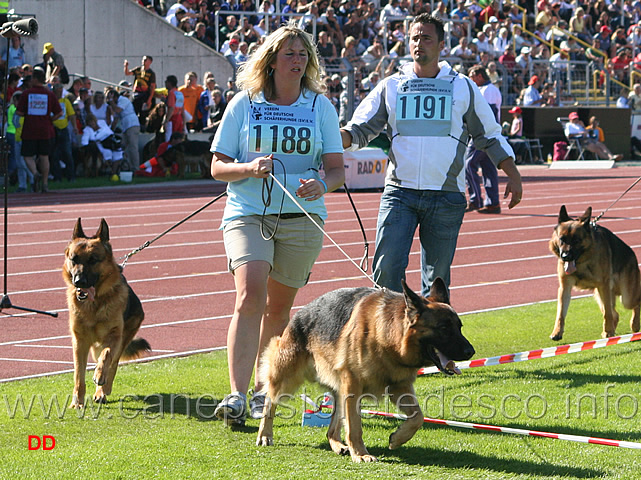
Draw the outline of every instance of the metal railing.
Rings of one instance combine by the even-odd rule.
[[[69,75],[72,79],[72,83],[76,78],[87,78],[93,82],[99,83],[104,85],[108,87],[112,87],[116,89],[130,91],[128,92],[133,92],[133,88],[128,86],[122,85],[109,81],[90,76],[77,73],[73,73]]]

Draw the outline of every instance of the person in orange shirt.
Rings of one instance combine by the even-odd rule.
[[[589,125],[586,127],[588,131],[589,136],[594,139],[602,143],[606,142],[605,141],[605,136],[603,130],[599,125],[599,121],[596,116],[592,116],[589,120]]]
[[[197,108],[197,104],[201,94],[204,90],[202,86],[198,84],[198,77],[196,73],[192,71],[187,73],[185,76],[185,85],[178,88],[178,91],[183,93],[184,99],[184,110],[186,114],[187,126],[188,130],[201,130],[201,123],[199,120],[200,113]]]

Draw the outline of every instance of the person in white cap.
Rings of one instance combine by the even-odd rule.
[[[531,55],[530,57],[531,50],[529,46],[525,46],[521,48],[519,55],[516,58],[516,67],[522,71],[520,72],[528,72],[531,62]]]

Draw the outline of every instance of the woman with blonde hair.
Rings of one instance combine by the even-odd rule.
[[[574,12],[573,16],[570,18],[569,25],[569,31],[578,38],[585,42],[591,42],[591,35],[589,34],[589,30],[591,21],[591,17],[587,16],[583,8],[581,7],[577,7]]]
[[[211,147],[213,154],[211,173],[214,178],[228,182],[228,196],[222,222],[223,233],[229,269],[233,273],[236,290],[236,300],[227,338],[229,373],[231,392],[216,408],[215,414],[229,426],[244,425],[247,411],[247,393],[254,368],[258,363],[258,357],[272,337],[281,334],[287,324],[297,291],[306,284],[323,242],[322,227],[327,215],[323,195],[340,187],[344,181],[343,151],[336,110],[324,93],[326,87],[315,46],[309,35],[290,23],[274,31],[239,70],[236,82],[242,90],[228,104]],[[265,398],[261,392],[263,380],[257,370],[254,380],[254,392],[249,401],[250,417],[260,418]],[[279,181],[296,201],[285,195],[274,179]],[[325,177],[318,173],[322,166]]]
[[[345,46],[342,48],[340,56],[343,58],[347,59],[354,68],[360,68],[364,63],[361,56],[357,53],[357,47],[358,43],[354,36],[347,36],[345,39]]]

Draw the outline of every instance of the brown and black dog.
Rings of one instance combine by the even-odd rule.
[[[88,355],[90,348],[97,363],[93,377],[96,388],[93,398],[94,402],[103,403],[111,392],[119,360],[137,358],[150,349],[148,342],[141,338],[134,338],[144,318],[144,312],[140,301],[123,276],[121,267],[116,263],[109,240],[109,227],[103,218],[97,233],[89,238],[83,232],[80,218],[78,218],[70,241],[66,248],[63,269],[63,277],[67,287],[67,302],[69,310],[69,324],[73,345],[74,367],[74,387],[71,408],[80,408],[84,405],[86,391],[85,376]]]
[[[376,457],[369,454],[363,442],[359,404],[363,396],[389,397],[409,418],[390,436],[389,445],[391,450],[407,442],[423,424],[423,416],[412,386],[421,367],[434,364],[444,373],[455,373],[450,360],[468,360],[476,351],[461,332],[462,322],[449,304],[449,296],[444,282],[438,277],[432,286],[430,297],[426,299],[416,294],[403,282],[404,294],[373,288],[346,288],[330,292],[318,298],[297,312],[281,336],[273,339],[262,358],[261,372],[266,380],[267,400],[258,434],[257,445],[273,445],[273,421],[278,400],[295,392],[305,379],[319,382],[332,391],[335,405],[327,435],[332,449],[336,454],[350,454],[354,462],[376,461]],[[340,440],[343,422],[346,430],[345,444]]]
[[[619,319],[615,306],[617,297],[620,296],[624,307],[633,311],[630,327],[633,332],[638,332],[640,327],[641,279],[637,258],[632,249],[608,229],[591,223],[592,210],[589,206],[580,218],[572,219],[568,214],[566,208],[562,205],[558,218],[558,222],[548,246],[558,258],[557,270],[559,283],[556,321],[550,339],[560,340],[563,335],[565,322],[573,287],[593,291],[603,314],[603,338],[614,336]]]

